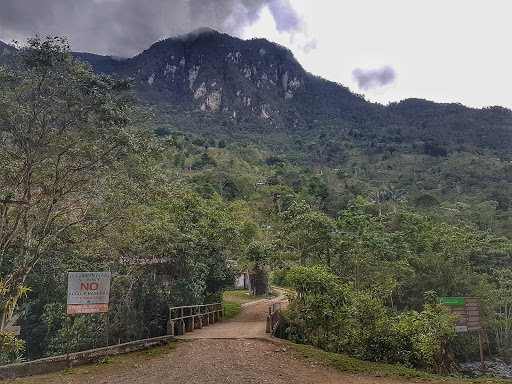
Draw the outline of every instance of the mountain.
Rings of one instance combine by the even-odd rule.
[[[202,28],[188,34],[159,41],[140,54],[130,59],[116,60],[110,57],[84,53],[75,53],[77,57],[89,62],[97,73],[116,73],[121,76],[134,78],[137,89],[144,99],[198,110],[220,112],[235,118],[239,116],[253,116],[275,123],[298,125],[306,125],[304,108],[313,103],[313,109],[307,112],[307,117],[322,116],[340,116],[351,114],[350,109],[361,109],[370,114],[378,107],[351,93],[347,88],[314,76],[306,72],[288,49],[263,39],[245,41],[208,28]]]
[[[116,68],[108,67],[111,63],[105,58],[91,62],[96,69],[101,69],[108,73],[116,72],[120,75],[133,77],[139,91],[147,98],[192,109],[225,113],[235,118],[239,116],[253,116],[275,123],[287,125],[305,125],[303,105],[316,98],[322,103],[316,103],[313,115],[324,115],[331,102],[326,101],[324,88],[328,82],[319,79],[306,72],[296,60],[288,49],[263,39],[244,41],[208,28],[202,28],[186,35],[167,39],[154,44],[148,49],[131,59],[120,61]],[[372,109],[363,99],[352,94],[347,88],[331,83],[330,90],[337,102],[344,104],[334,107],[339,112],[351,108]],[[329,107],[329,114],[333,114]]]
[[[133,58],[117,58],[86,53],[73,53],[76,57],[89,62],[95,72],[133,78],[136,96],[144,106],[151,106],[153,118],[147,127],[160,136],[172,135],[179,152],[168,159],[172,165],[193,171],[205,168],[206,181],[198,178],[193,180],[205,196],[209,196],[228,174],[214,169],[213,147],[227,147],[233,162],[258,167],[268,165],[271,170],[265,177],[253,176],[271,185],[292,185],[296,194],[307,189],[322,197],[329,212],[336,213],[350,197],[375,195],[375,191],[390,184],[407,191],[412,201],[423,207],[425,201],[445,204],[443,208],[452,209],[448,203],[481,204],[495,202],[503,213],[512,207],[512,111],[501,107],[474,109],[455,103],[440,103],[419,99],[408,99],[385,106],[369,102],[342,85],[318,77],[305,71],[288,49],[263,39],[243,40],[209,29],[200,29],[189,34],[159,41]],[[329,186],[329,201],[319,180]],[[296,166],[307,166],[299,172],[292,169]],[[305,181],[317,171],[316,180]],[[345,193],[346,198],[342,204],[339,197]]]
[[[334,139],[350,136],[352,140],[394,145],[405,144],[420,146],[425,153],[435,156],[442,156],[463,146],[495,150],[502,157],[510,157],[509,150],[512,143],[512,111],[501,107],[474,109],[457,104],[441,104],[419,99],[409,99],[386,106],[368,102],[345,87],[306,72],[287,48],[263,39],[242,40],[208,28],[203,28],[188,34],[159,41],[135,57],[128,59],[120,59],[83,53],[75,55],[91,63],[96,72],[117,73],[120,77],[133,77],[140,99],[160,107],[163,112],[174,109],[212,113],[219,118],[237,123],[255,119],[262,125],[285,132],[303,132],[306,136],[317,131]]]
[[[500,107],[473,109],[455,103],[441,104],[419,99],[409,99],[386,106],[368,102],[345,87],[306,72],[288,49],[264,39],[242,40],[208,28],[203,28],[187,34],[159,41],[133,58],[123,59],[86,53],[75,53],[75,56],[90,63],[95,72],[133,78],[137,94],[141,101],[156,107],[158,124],[172,128],[178,126],[201,134],[232,137],[235,130],[241,140],[268,145],[272,150],[308,152],[306,159],[323,158],[328,164],[340,150],[340,141],[346,146],[366,147],[367,152],[374,149],[377,154],[385,150],[424,153],[435,157],[462,150],[489,149],[502,159],[511,159],[510,150],[512,143],[512,111]],[[282,140],[273,147],[278,132]],[[257,141],[250,135],[261,134]],[[208,117],[209,123],[201,122],[203,117]]]
[[[3,65],[4,61],[4,58],[2,54],[5,51],[3,50],[8,50],[10,51],[15,49],[14,47],[5,43],[1,41],[0,42],[0,65]]]
[[[161,94],[168,101],[204,111],[218,111],[228,113],[235,118],[239,113],[252,115],[267,119],[277,119],[290,108],[287,100],[294,98],[295,93],[305,88],[306,74],[289,50],[263,40],[254,40],[249,43],[209,29],[201,29],[186,36],[164,40],[155,44],[141,54],[132,59],[127,67],[131,69],[126,75],[134,73],[139,88],[144,88],[149,92],[153,90]]]
[[[76,52],[72,54],[78,58],[90,64],[96,73],[103,73],[110,74],[117,73],[119,69],[122,59],[116,59],[110,56],[105,56],[83,52]]]

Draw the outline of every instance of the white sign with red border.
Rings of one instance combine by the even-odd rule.
[[[78,314],[99,313],[108,312],[111,272],[68,272],[68,285],[67,308],[67,314]]]

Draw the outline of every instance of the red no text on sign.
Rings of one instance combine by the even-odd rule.
[[[111,272],[68,272],[68,285],[67,308],[67,314],[99,313],[103,312],[107,312],[108,308]]]

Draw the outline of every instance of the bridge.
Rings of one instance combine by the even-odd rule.
[[[176,323],[184,320],[184,334],[175,336],[179,343],[171,343],[153,356],[149,353],[134,353],[115,357],[113,364],[79,367],[65,373],[57,373],[25,377],[21,380],[25,384],[61,384],[76,383],[99,384],[134,384],[138,383],[157,384],[180,383],[201,384],[230,383],[323,384],[346,383],[371,384],[383,383],[394,384],[410,383],[410,380],[394,380],[342,372],[326,367],[320,362],[297,353],[287,341],[271,337],[271,332],[267,332],[267,321],[271,315],[287,304],[282,290],[278,298],[261,300],[245,304],[243,312],[238,316],[227,321],[217,322],[209,313],[206,321],[206,312],[218,312],[219,308],[183,309],[183,316],[180,309],[173,308]],[[277,320],[271,317],[269,325],[271,331]],[[194,317],[193,331],[191,321],[185,319],[192,313]],[[197,315],[202,315],[202,327],[195,327],[199,322]]]
[[[224,339],[228,338],[235,339],[267,338],[271,336],[271,332],[267,332],[267,323],[271,311],[270,307],[278,308],[274,305],[280,302],[279,307],[283,304],[283,308],[287,303],[287,299],[285,295],[285,291],[278,289],[278,297],[271,299],[264,299],[250,302],[242,305],[244,309],[240,315],[228,321],[217,323],[213,326],[198,328],[194,327],[194,331],[175,336],[181,340],[202,339]],[[274,313],[272,317],[276,318],[277,313]]]

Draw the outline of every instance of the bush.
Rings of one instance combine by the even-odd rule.
[[[289,284],[286,278],[287,276],[288,271],[281,269],[277,269],[272,272],[271,279],[272,284],[282,287],[287,287]]]
[[[342,282],[325,267],[295,267],[288,273],[287,278],[295,290],[295,296],[291,298],[287,318],[289,325],[287,331],[290,339],[295,342],[310,344],[330,352],[342,352],[361,359],[395,364],[399,363],[406,366],[430,370],[442,374],[448,374],[452,363],[452,346],[456,336],[453,317],[449,316],[444,307],[436,304],[425,305],[422,312],[411,311],[400,313],[393,309],[385,307],[380,299],[365,291],[355,291],[353,287]]]

